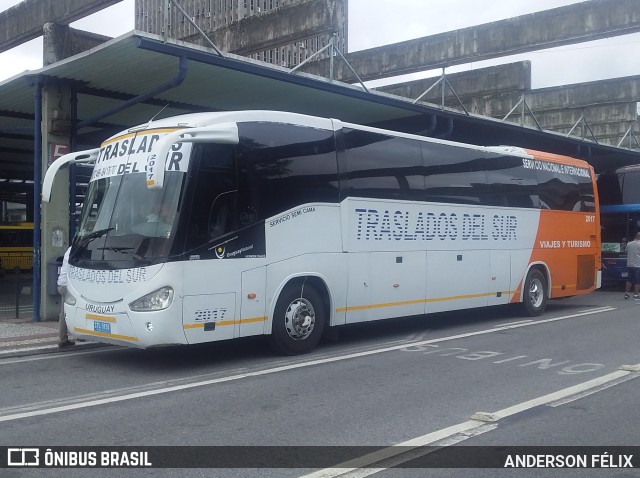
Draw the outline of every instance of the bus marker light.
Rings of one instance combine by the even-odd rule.
[[[248,299],[252,300],[256,298],[258,296],[254,293],[249,293],[247,296]]]

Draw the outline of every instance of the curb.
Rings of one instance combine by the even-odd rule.
[[[0,347],[0,362],[4,359],[11,358],[34,356],[52,354],[65,354],[69,352],[90,350],[97,348],[110,347],[110,344],[92,343],[76,343],[75,346],[62,349],[57,348],[57,337],[54,342],[50,342],[46,345],[42,347],[33,347],[15,348],[4,350]]]

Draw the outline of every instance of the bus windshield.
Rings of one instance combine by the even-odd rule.
[[[70,259],[71,264],[85,268],[125,269],[158,263],[166,261],[174,238],[180,196],[185,174],[178,172],[167,172],[165,188],[158,190],[149,190],[146,186],[146,175],[142,173],[134,173],[95,179],[90,183],[83,207],[73,255]]]
[[[601,212],[602,244],[603,256],[610,257],[626,257],[626,252],[625,248],[628,242],[633,241],[636,234],[640,229],[640,207],[636,207],[635,210],[631,210],[619,212]]]

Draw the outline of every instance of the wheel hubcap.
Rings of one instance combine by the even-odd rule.
[[[542,284],[539,279],[533,279],[530,284],[529,291],[529,298],[531,305],[537,308],[541,306],[544,298],[544,293]]]
[[[290,303],[285,314],[285,328],[289,336],[295,340],[303,340],[309,337],[313,330],[315,323],[315,312],[311,303],[307,300],[303,298],[299,298]]]

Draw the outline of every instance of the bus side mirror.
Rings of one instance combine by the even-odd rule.
[[[59,169],[68,164],[91,162],[95,162],[98,157],[99,152],[99,148],[94,149],[69,153],[58,158],[50,165],[45,174],[42,187],[42,202],[48,203],[51,198],[51,192],[55,176],[59,170]]]
[[[163,187],[165,173],[170,156],[172,146],[176,143],[201,143],[206,142],[224,144],[238,144],[239,140],[238,131],[236,123],[224,123],[220,124],[190,128],[177,131],[170,133],[161,138],[154,146],[147,159],[146,169],[147,175],[147,187],[150,189],[159,189]]]

